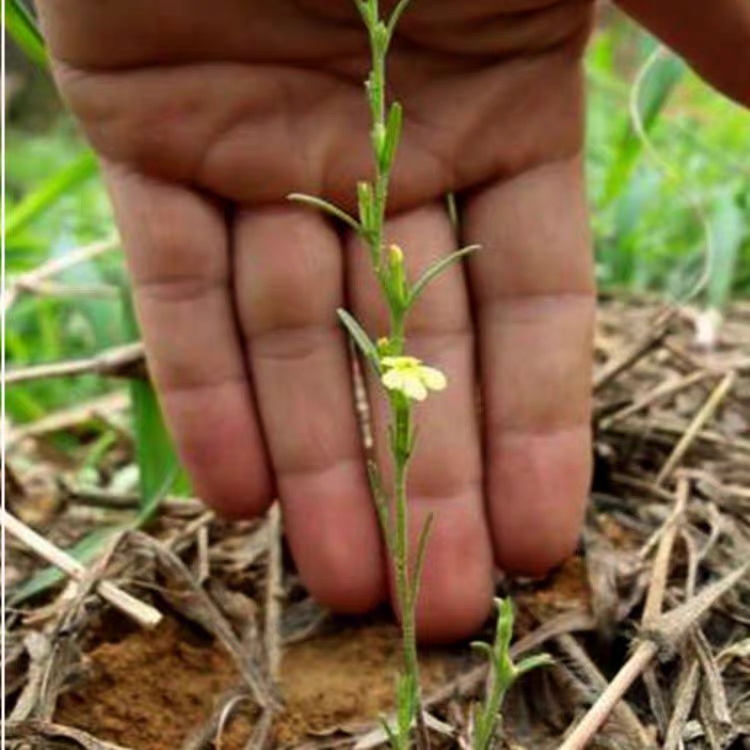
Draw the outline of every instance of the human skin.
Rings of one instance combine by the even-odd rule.
[[[317,600],[337,611],[364,612],[388,598],[389,576],[369,489],[357,422],[347,341],[334,311],[345,305],[375,334],[385,333],[387,322],[365,254],[352,237],[321,215],[285,199],[293,191],[324,197],[355,213],[355,183],[370,174],[369,119],[362,83],[368,67],[367,39],[352,0],[127,0],[45,0],[38,5],[60,88],[99,154],[125,247],[151,372],[179,451],[200,496],[224,514],[254,517],[280,496],[287,535],[302,578]],[[414,0],[399,26],[389,57],[389,94],[405,105],[404,133],[393,177],[386,235],[404,248],[412,276],[462,244],[481,244],[462,269],[456,265],[426,292],[411,319],[408,350],[448,374],[449,388],[418,407],[419,440],[410,475],[410,524],[413,539],[430,512],[435,516],[417,613],[418,633],[423,640],[451,640],[475,632],[490,610],[494,565],[512,574],[542,575],[575,549],[589,484],[591,340],[595,302],[590,241],[582,175],[583,103],[581,57],[593,20],[590,0]],[[750,4],[742,0],[629,0],[621,5],[683,54],[710,82],[740,102],[750,103]],[[384,456],[384,403],[371,396],[379,453]],[[460,230],[453,230],[443,198],[451,190],[457,197]]]

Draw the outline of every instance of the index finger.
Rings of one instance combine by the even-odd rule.
[[[148,357],[149,368],[181,460],[191,477],[197,494],[225,514],[250,517],[261,512],[271,500],[271,485],[264,446],[231,303],[229,277],[229,243],[225,217],[217,205],[186,187],[162,182],[109,165],[105,172],[133,280],[134,298]]]

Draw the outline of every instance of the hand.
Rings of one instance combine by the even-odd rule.
[[[292,191],[321,196],[354,212],[355,182],[370,173],[369,118],[361,86],[369,63],[365,32],[351,0],[216,0],[208,9],[202,0],[49,0],[40,6],[59,85],[101,157],[132,274],[150,367],[181,456],[199,495],[223,512],[237,516],[259,515],[277,493],[282,500],[287,534],[303,580],[321,602],[340,611],[365,611],[388,596],[387,569],[369,491],[356,416],[348,348],[334,310],[346,305],[376,334],[386,326],[365,255],[351,236],[315,212],[285,200]],[[410,479],[411,530],[416,535],[429,512],[435,515],[417,616],[422,638],[449,639],[469,634],[483,622],[491,602],[493,562],[510,573],[541,575],[571,552],[576,544],[589,480],[591,339],[595,300],[582,170],[582,53],[593,18],[589,0],[416,0],[402,19],[388,65],[393,96],[405,105],[405,128],[392,187],[388,236],[406,250],[412,275],[464,243],[482,244],[464,268],[454,267],[425,294],[412,320],[410,351],[448,374],[450,387],[419,408],[419,443]],[[698,27],[708,16],[732,28],[744,56],[750,31],[746,3],[726,0],[687,14]],[[682,0],[629,2],[667,35],[682,10]],[[444,197],[450,190],[458,195],[459,231],[450,222]],[[384,410],[376,400],[373,420],[382,445]],[[717,66],[732,90],[748,81]],[[696,36],[674,33],[690,52]]]

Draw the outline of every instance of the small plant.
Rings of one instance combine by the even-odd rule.
[[[492,645],[482,642],[476,642],[471,645],[488,658],[489,673],[484,703],[475,706],[472,718],[472,750],[490,750],[500,729],[502,716],[501,709],[506,694],[516,679],[535,668],[552,664],[552,658],[546,654],[540,654],[528,657],[515,665],[510,654],[510,645],[512,637],[514,616],[512,602],[498,598],[496,602],[498,613],[495,639]]]
[[[415,303],[431,280],[476,247],[467,247],[443,258],[413,283],[408,277],[401,248],[387,242],[384,231],[390,176],[401,134],[403,115],[400,103],[386,103],[386,57],[398,21],[410,0],[399,2],[386,22],[380,18],[378,0],[354,0],[369,34],[372,67],[365,85],[372,118],[371,142],[374,159],[373,181],[362,181],[357,185],[358,219],[319,197],[295,194],[289,197],[325,211],[351,227],[367,247],[376,278],[389,311],[390,323],[388,335],[375,343],[353,316],[344,310],[339,310],[340,317],[365,360],[377,375],[390,407],[389,444],[393,473],[391,486],[387,489],[380,466],[370,464],[369,473],[377,510],[394,575],[403,642],[403,672],[397,684],[397,714],[395,726],[387,728],[391,745],[398,750],[405,750],[411,745],[411,732],[420,719],[420,695],[415,626],[415,612],[421,574],[431,522],[430,518],[420,533],[414,562],[410,564],[407,512],[407,470],[415,445],[413,403],[423,401],[430,392],[444,389],[447,384],[446,375],[408,354],[406,335],[407,318]]]

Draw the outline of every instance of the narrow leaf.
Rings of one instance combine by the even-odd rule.
[[[390,547],[392,532],[391,516],[388,496],[386,492],[380,471],[376,463],[371,460],[367,460],[367,467],[368,476],[382,530],[387,543]]]
[[[493,658],[493,651],[491,647],[488,643],[481,641],[476,641],[469,644],[471,648],[484,656],[488,658],[491,662]]]
[[[548,654],[544,653],[525,658],[519,663],[515,667],[516,676],[520,676],[530,671],[542,667],[554,665],[554,659]]]
[[[14,237],[48,209],[53,204],[67,194],[75,187],[83,183],[97,173],[97,162],[93,152],[87,150],[77,158],[74,162],[45,180],[39,187],[24,197],[16,207],[6,215],[5,231],[6,242],[12,241]]]
[[[713,240],[713,255],[707,259],[710,264],[708,276],[707,297],[710,308],[722,311],[730,300],[735,280],[740,249],[745,236],[745,217],[732,192],[724,192],[717,202],[716,208],[711,217],[711,225]]]
[[[407,307],[411,307],[430,282],[438,276],[449,267],[471,253],[480,248],[480,245],[471,245],[452,253],[437,262],[427,270],[413,286],[409,298]]]
[[[411,0],[401,0],[399,2],[392,12],[387,24],[389,41],[392,39],[394,32],[399,21],[404,12],[410,4]]]
[[[35,574],[17,588],[9,592],[8,604],[15,606],[45,591],[65,579],[65,574],[55,567],[47,567]],[[116,525],[96,529],[65,551],[83,565],[89,565],[96,557],[113,534],[125,530],[128,525]]]
[[[427,517],[419,536],[415,560],[415,564],[411,582],[410,601],[410,607],[416,606],[426,555],[427,545],[434,520],[434,514],[430,513]]]
[[[310,195],[297,193],[293,193],[286,196],[289,200],[305,204],[325,212],[342,221],[352,228],[355,232],[360,233],[361,228],[358,222],[347,213],[333,204],[323,199]]]
[[[358,206],[361,230],[364,233],[372,233],[373,229],[373,193],[371,185],[367,181],[362,181],[357,184]]]
[[[637,97],[637,115],[644,133],[650,134],[659,121],[659,117],[687,70],[685,63],[672,54],[655,62],[639,91],[634,92]],[[612,163],[604,180],[604,188],[601,205],[607,206],[617,197],[626,186],[633,171],[645,147],[643,140],[633,123],[628,120],[624,122],[623,130],[616,148],[616,157]]]
[[[381,171],[385,172],[389,171],[394,160],[395,156],[400,140],[403,124],[403,109],[399,102],[394,102],[390,108],[388,115],[383,143],[379,155]]]
[[[16,44],[32,62],[42,68],[47,69],[49,64],[45,43],[35,19],[26,6],[19,0],[6,0],[5,5],[5,28]]]
[[[513,625],[514,615],[512,601],[508,598],[506,599],[496,598],[496,603],[498,607],[498,616],[496,642],[496,653],[498,657],[507,655],[509,652],[513,631]]]
[[[337,311],[339,317],[357,346],[365,357],[373,366],[379,372],[379,359],[376,347],[362,327],[350,313],[340,307]]]

